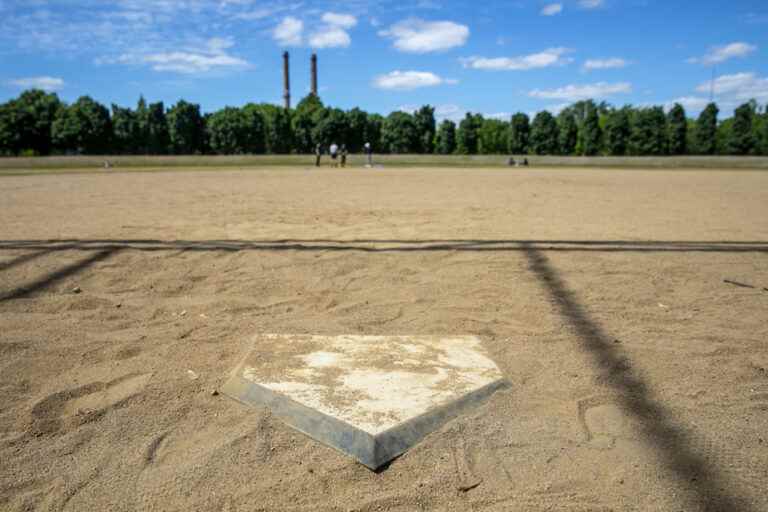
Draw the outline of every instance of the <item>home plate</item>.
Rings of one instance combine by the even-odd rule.
[[[256,336],[252,348],[223,387],[223,393],[248,405],[268,407],[277,416],[294,428],[323,443],[353,457],[371,469],[376,469],[402,453],[454,417],[476,405],[506,384],[498,367],[483,351],[479,338],[472,336],[372,336],[350,335],[335,336],[266,334]]]

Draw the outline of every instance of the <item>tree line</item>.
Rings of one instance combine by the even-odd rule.
[[[71,104],[63,103],[57,95],[38,90],[27,90],[18,97],[0,105],[0,155],[103,154],[269,154],[312,153],[316,145],[345,144],[350,152],[360,152],[367,141],[378,153],[561,155],[595,156],[732,155],[768,155],[768,108],[762,108],[753,100],[738,107],[731,118],[718,120],[719,108],[715,103],[708,104],[696,119],[689,118],[682,105],[676,104],[667,112],[660,106],[616,108],[604,102],[580,101],[554,115],[547,111],[538,112],[532,119],[526,113],[517,113],[505,120],[469,113],[457,123],[448,119],[436,124],[434,107],[427,105],[411,113],[396,111],[385,117],[356,108],[346,111],[326,106],[314,95],[307,96],[293,109],[288,110],[272,104],[248,104],[240,108],[228,107],[213,113],[202,113],[199,105],[180,100],[168,109],[162,102],[148,103],[141,97],[135,109],[112,105],[111,110],[86,95]]]

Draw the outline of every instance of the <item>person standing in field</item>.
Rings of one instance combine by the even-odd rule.
[[[366,167],[372,167],[372,147],[369,141],[364,144],[364,149],[367,156],[367,163]]]
[[[346,167],[346,162],[348,153],[347,149],[346,144],[342,144],[340,156],[341,156],[341,167],[344,168]]]
[[[320,167],[321,158],[322,152],[322,148],[320,144],[317,144],[315,150],[316,161],[315,165],[316,167]]]
[[[336,167],[338,166],[337,162],[338,150],[339,149],[337,144],[333,142],[330,146],[329,151],[331,157],[332,163],[332,167]]]

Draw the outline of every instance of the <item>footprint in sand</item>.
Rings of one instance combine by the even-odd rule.
[[[152,374],[130,374],[106,383],[98,382],[52,394],[37,403],[32,410],[32,419],[31,432],[35,434],[50,434],[55,433],[69,426],[83,424],[98,419],[107,411],[141,392],[150,380]]]
[[[608,398],[598,397],[593,397],[579,401],[579,419],[585,434],[589,446],[599,450],[605,450],[613,448],[618,438],[629,438],[633,437],[630,421],[627,416],[615,402]]]

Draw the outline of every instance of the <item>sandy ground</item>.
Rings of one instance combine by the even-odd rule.
[[[373,511],[377,510],[768,511],[768,256],[768,171],[425,170],[263,170],[0,177],[0,510],[213,510]],[[260,332],[338,334],[477,334],[512,384],[483,406],[443,427],[378,474],[286,427],[265,409],[250,409],[212,392],[223,384],[253,334]]]

